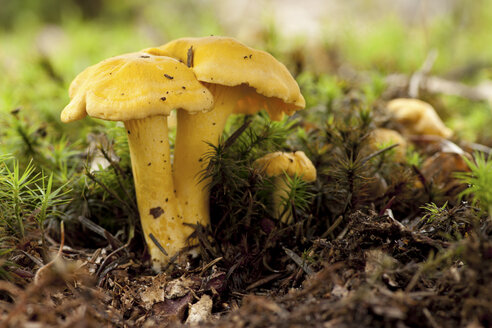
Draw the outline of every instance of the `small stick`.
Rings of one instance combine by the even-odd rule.
[[[274,273],[251,284],[244,289],[247,291],[248,291],[255,288],[265,284],[281,276],[281,274],[279,273]]]
[[[335,229],[335,228],[339,226],[339,225],[342,221],[343,220],[343,216],[341,215],[339,216],[338,216],[334,223],[321,235],[321,238],[325,238],[329,236]]]
[[[187,57],[187,66],[191,68],[192,66],[193,68],[193,58],[194,60],[193,55],[194,55],[193,50],[193,46],[190,46],[189,50],[188,48]]]
[[[392,196],[385,206],[382,208],[378,214],[380,216],[384,215],[385,211],[390,208],[396,198],[396,196]]]
[[[120,251],[124,249],[129,246],[129,242],[124,245],[123,245],[112,252],[104,259],[96,273],[96,276],[99,276],[102,270],[106,265],[106,262],[114,255]]]
[[[169,256],[165,249],[164,248],[155,237],[152,233],[149,233],[149,236],[150,238],[153,242],[165,256]]]
[[[365,157],[360,161],[361,165],[363,165],[371,159],[385,152],[398,146],[400,145],[397,143],[379,150]]]
[[[432,49],[428,54],[425,60],[420,69],[413,74],[410,79],[409,86],[409,96],[412,98],[417,98],[419,93],[419,89],[423,79],[428,74],[432,67],[437,57],[437,50]]]
[[[315,273],[303,259],[293,251],[285,247],[283,247],[284,250],[287,255],[301,268],[302,268],[305,273],[309,275],[313,275]]]

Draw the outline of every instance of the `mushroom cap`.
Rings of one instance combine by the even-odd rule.
[[[401,134],[396,131],[391,129],[381,128],[377,128],[370,132],[369,139],[369,143],[371,148],[375,150],[381,146],[384,145],[388,146],[396,143],[399,145],[396,149],[396,159],[402,162],[405,158],[407,147],[407,142]]]
[[[387,109],[399,123],[403,125],[409,133],[421,135],[435,135],[447,138],[453,134],[451,130],[445,126],[433,107],[429,104],[423,101],[416,99],[404,98],[392,99],[387,104]]]
[[[254,162],[254,166],[260,169],[262,172],[271,177],[283,174],[284,172],[291,177],[295,175],[301,176],[304,181],[311,182],[316,180],[316,169],[313,164],[303,151],[289,152],[279,152],[270,153],[258,159]]]
[[[191,112],[205,111],[213,108],[213,97],[209,90],[197,80],[192,70],[172,57],[154,56],[147,53],[131,53],[110,58],[87,68],[74,79],[69,88],[70,102],[61,113],[61,120],[66,123],[82,119],[87,115],[106,120],[125,121],[133,119],[139,119],[155,115],[169,115],[172,109],[182,108]]]
[[[157,48],[150,48],[143,51],[151,54],[168,56],[176,58],[183,62],[190,64],[199,81],[233,87],[242,85],[251,87],[246,88],[234,111],[236,113],[253,114],[262,109],[266,109],[272,119],[277,120],[282,119],[284,113],[291,115],[296,111],[305,107],[305,101],[300,91],[298,84],[284,65],[267,52],[251,48],[230,37],[209,36],[211,37],[177,39]]]

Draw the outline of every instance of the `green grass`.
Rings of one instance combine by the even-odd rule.
[[[25,170],[20,171],[19,162],[13,161],[13,167],[11,170],[4,159],[0,168],[1,178],[1,184],[0,197],[2,209],[2,216],[1,221],[7,231],[13,233],[14,236],[20,239],[25,238],[25,229],[24,216],[26,212],[28,216],[33,213],[35,209],[34,204],[38,198],[33,187],[41,179],[40,175],[35,173],[33,163],[29,163]]]
[[[478,206],[490,215],[492,215],[492,191],[491,187],[492,183],[492,155],[487,157],[482,153],[476,153],[474,156],[474,160],[470,160],[469,158],[463,157],[463,159],[467,164],[471,171],[472,172],[457,172],[455,176],[464,183],[469,187],[460,193],[460,198],[470,198],[473,206]]]
[[[0,160],[0,240],[13,242],[23,240],[31,233],[33,229],[40,229],[43,242],[45,222],[50,218],[54,219],[63,216],[63,212],[59,211],[60,206],[69,202],[69,198],[70,190],[67,186],[68,182],[56,187],[54,185],[54,181],[53,174],[46,175],[42,172],[36,172],[36,168],[31,161],[24,169],[20,168],[19,162],[11,157],[3,156]]]

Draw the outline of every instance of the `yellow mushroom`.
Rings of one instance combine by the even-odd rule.
[[[211,36],[202,38],[185,38],[176,40],[157,48],[143,50],[154,55],[162,55],[176,58],[192,68],[198,80],[205,83],[214,96],[215,107],[211,112],[192,115],[184,111],[178,110],[178,126],[176,140],[175,163],[175,184],[178,197],[183,207],[185,220],[190,223],[209,224],[209,191],[207,187],[208,181],[200,181],[200,173],[209,163],[202,155],[211,150],[209,144],[217,145],[229,115],[233,113],[253,114],[265,108],[273,120],[280,120],[286,112],[289,116],[306,105],[296,82],[285,66],[268,53],[248,47],[232,38]]]
[[[61,113],[61,121],[70,122],[89,116],[106,120],[123,121],[127,131],[139,213],[145,237],[153,263],[153,267],[157,270],[184,246],[190,229],[183,225],[178,202],[175,195],[168,135],[167,117],[173,109],[178,108],[192,112],[211,109],[213,105],[213,96],[195,77],[192,70],[175,59],[162,56],[154,56],[147,53],[131,53],[107,59],[86,69],[75,78],[70,87],[69,92],[71,100]],[[168,256],[162,252],[151,238],[151,234],[165,250]]]
[[[292,213],[290,208],[285,209],[281,206],[283,199],[287,198],[290,192],[290,188],[285,179],[282,175],[285,174],[290,177],[299,176],[306,182],[312,182],[316,180],[316,169],[304,152],[298,151],[291,153],[277,151],[279,152],[270,153],[258,159],[254,162],[254,166],[258,168],[263,174],[274,178],[273,207],[274,215],[283,222],[288,224],[292,223],[293,219]]]
[[[370,132],[369,139],[369,144],[371,149],[375,151],[383,147],[391,146],[393,144],[398,144],[395,150],[395,160],[399,162],[403,162],[405,160],[407,147],[407,142],[401,134],[394,130],[383,128],[377,128]]]
[[[186,221],[193,224],[200,223],[205,226],[210,223],[209,210],[209,191],[207,187],[208,181],[200,181],[200,172],[209,165],[207,159],[202,156],[211,149],[209,144],[217,145],[229,115],[233,113],[253,114],[265,108],[273,120],[280,120],[286,112],[289,116],[306,105],[296,82],[285,66],[268,53],[248,47],[232,38],[211,36],[202,38],[185,38],[176,40],[157,48],[143,50],[154,55],[174,57],[191,67],[199,81],[204,82],[213,95],[215,106],[213,110],[207,113],[192,114],[178,109],[178,128],[176,137],[175,166],[175,181],[176,193],[183,208],[183,215]]]
[[[388,111],[398,123],[402,124],[408,133],[422,135],[435,135],[447,138],[453,134],[451,130],[446,127],[431,105],[423,101],[416,99],[399,98],[389,101],[386,107]]]

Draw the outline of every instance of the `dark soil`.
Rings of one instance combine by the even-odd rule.
[[[2,327],[20,327],[38,324],[44,327],[99,327],[103,326],[128,327],[181,326],[190,312],[190,306],[208,295],[213,302],[212,315],[206,310],[201,325],[211,327],[490,327],[492,323],[492,241],[490,237],[491,225],[483,225],[480,231],[472,230],[466,238],[451,243],[424,233],[411,230],[389,216],[357,211],[350,215],[345,231],[334,240],[316,239],[304,259],[287,249],[282,256],[287,263],[284,270],[265,275],[242,290],[232,288],[222,258],[187,269],[174,269],[170,273],[152,274],[136,256],[125,249],[116,252],[109,246],[95,250],[77,250],[64,246],[62,260],[60,256],[40,269],[14,268],[11,273],[14,282],[0,281]],[[26,245],[25,252],[35,256],[36,245]],[[473,209],[462,207],[465,213]]]

